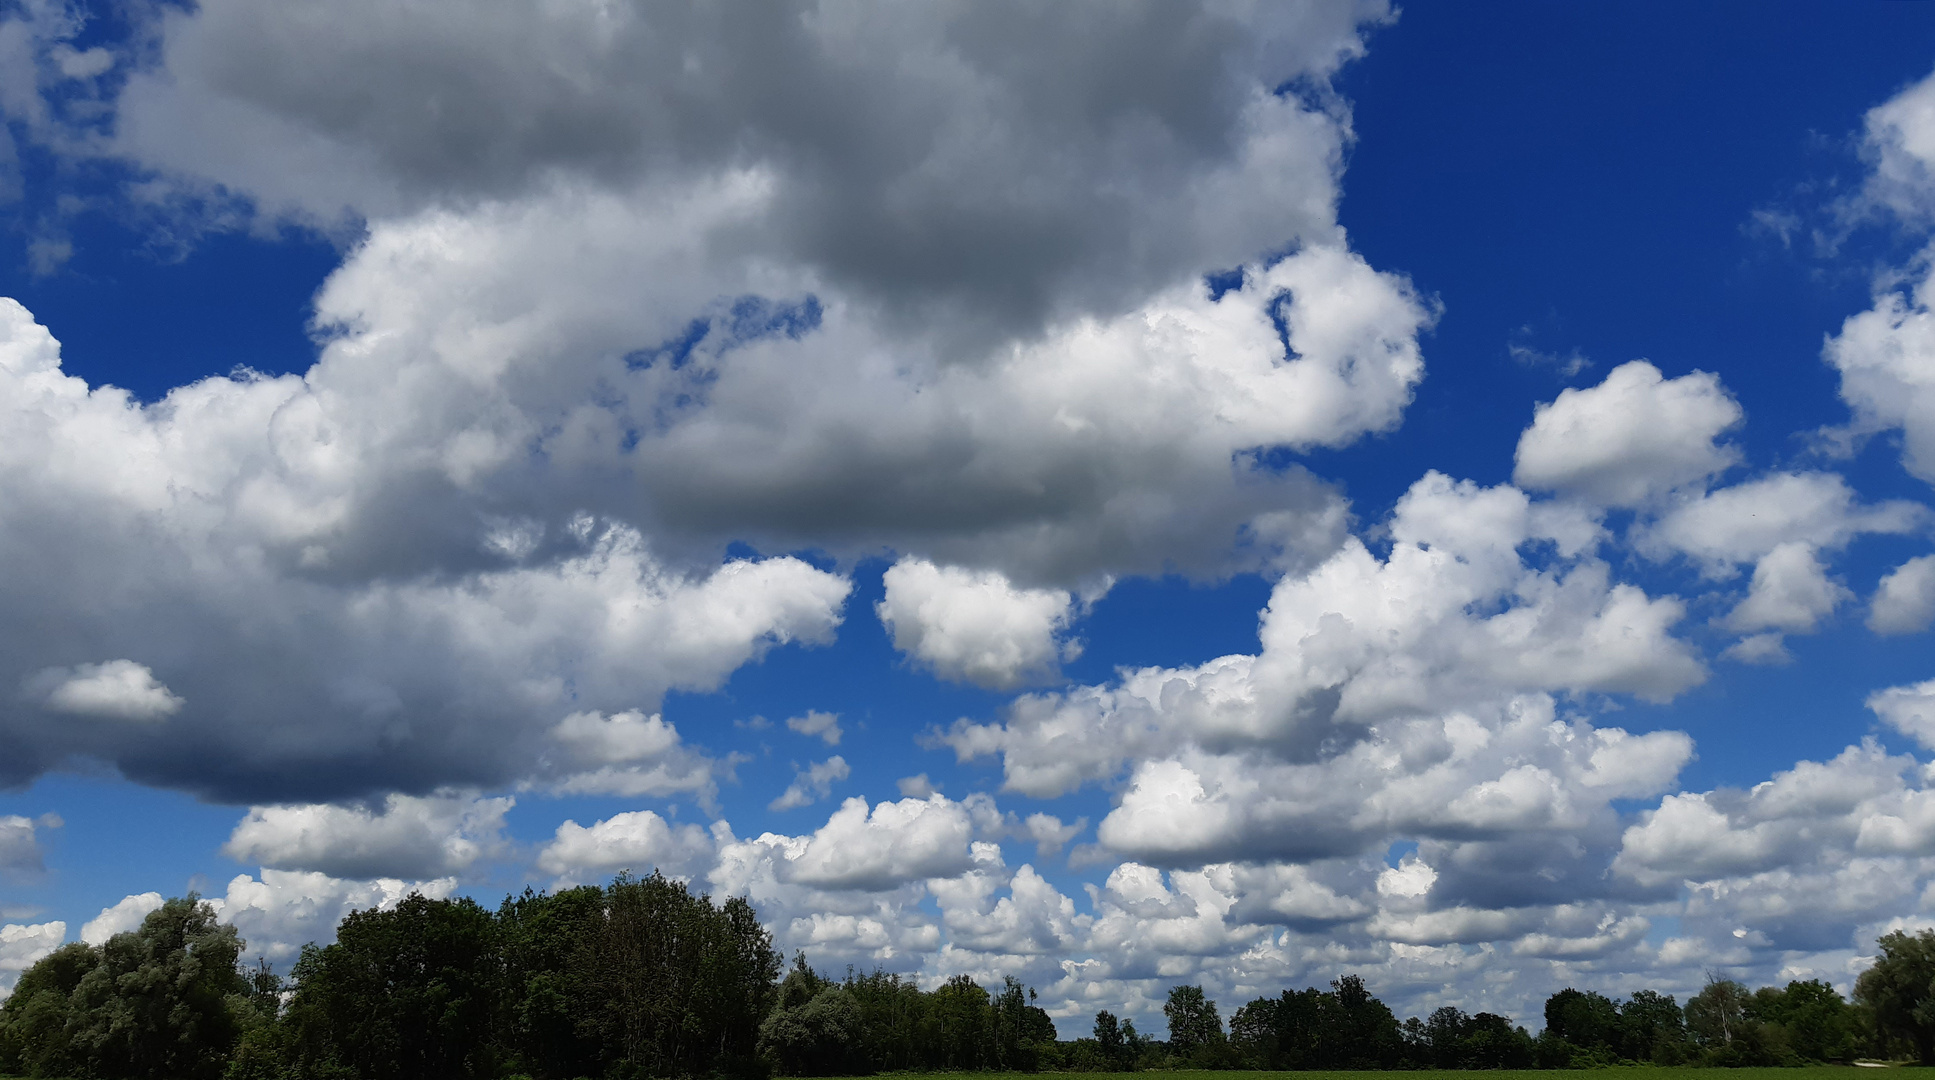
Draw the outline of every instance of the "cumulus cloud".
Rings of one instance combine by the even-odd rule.
[[[1008,788],[1047,797],[1119,774],[1132,759],[1154,763],[1192,745],[1216,753],[1258,749],[1288,762],[1332,759],[1368,737],[1377,724],[1423,715],[1441,717],[1467,708],[1498,716],[1502,701],[1521,691],[1626,693],[1663,700],[1700,681],[1706,672],[1689,648],[1670,634],[1684,611],[1675,598],[1650,598],[1634,586],[1612,583],[1607,565],[1589,553],[1597,526],[1509,487],[1485,488],[1432,473],[1402,497],[1389,527],[1394,544],[1382,560],[1356,539],[1309,573],[1280,579],[1262,619],[1259,654],[1228,656],[1186,669],[1151,668],[1125,673],[1117,684],[1021,697],[997,725],[962,721],[936,736],[963,758],[1000,754]],[[1520,550],[1535,543],[1552,557],[1534,566]]]
[[[67,924],[61,920],[35,924],[21,924],[11,923],[0,925],[0,998],[10,992],[19,974],[60,946],[65,939]]]
[[[837,746],[840,742],[843,734],[838,715],[810,709],[806,714],[786,719],[786,726],[791,730],[807,736],[821,738],[828,746]]]
[[[588,188],[658,188],[662,196],[742,175],[761,185],[761,206],[719,243],[750,249],[765,261],[811,267],[816,276],[911,312],[1014,322],[1125,303],[1182,267],[1238,266],[1264,247],[1329,225],[1344,129],[1330,112],[1271,90],[1298,79],[1320,82],[1362,49],[1359,25],[1386,17],[1382,3],[1316,3],[1239,13],[1207,5],[1142,10],[1095,3],[1062,10],[948,4],[879,18],[825,4],[727,19],[699,4],[646,9],[498,11],[487,17],[442,7],[344,10],[329,18],[220,1],[160,18],[156,66],[136,72],[116,101],[115,150],[165,174],[224,185],[279,213],[392,217],[430,206],[523,198],[561,177]],[[429,110],[400,102],[462,103]]]
[[[1023,683],[1053,677],[1060,662],[1077,657],[1081,645],[1063,635],[1074,614],[1074,599],[1068,592],[1056,589],[1017,589],[999,572],[937,566],[924,559],[901,559],[885,572],[885,598],[876,605],[877,615],[893,636],[894,646],[944,678],[994,689],[1010,689]]]
[[[1935,749],[1935,679],[1921,683],[1884,689],[1869,696],[1865,704],[1884,721],[1926,748]]]
[[[1653,364],[1638,359],[1613,369],[1598,387],[1564,390],[1554,402],[1537,406],[1533,424],[1521,436],[1515,454],[1514,482],[1524,488],[1571,493],[1606,506],[1638,506],[1678,488],[1701,484],[1739,462],[1739,450],[1714,441],[1741,421],[1742,410],[1713,373],[1697,372],[1667,381]]]
[[[852,772],[843,757],[835,755],[824,761],[810,764],[806,767],[798,770],[795,779],[784,792],[769,804],[768,809],[778,811],[793,809],[809,805],[828,795],[834,783],[847,779]]]
[[[560,886],[574,884],[626,870],[642,877],[657,869],[670,877],[686,879],[712,866],[714,854],[713,836],[695,824],[674,825],[650,810],[622,813],[585,827],[570,819],[558,826],[553,838],[538,852],[537,869],[558,879]]]
[[[97,664],[81,664],[71,668],[49,668],[30,677],[29,686],[42,689],[41,694],[48,708],[57,712],[134,721],[150,721],[162,719],[179,711],[185,701],[155,679],[153,672],[144,665],[123,659]]]
[[[208,898],[222,920],[235,926],[247,943],[247,954],[278,963],[292,962],[305,943],[330,944],[342,919],[355,910],[388,910],[414,892],[437,900],[451,895],[458,884],[453,877],[413,882],[390,878],[362,881],[337,878],[318,872],[262,869],[257,877],[238,875],[229,882],[223,897]]]
[[[221,851],[229,858],[279,870],[312,871],[336,878],[434,878],[462,874],[477,862],[502,850],[504,817],[515,802],[510,798],[481,798],[456,793],[422,797],[391,794],[380,808],[323,804],[256,806],[235,828]]]
[[[1919,633],[1928,629],[1935,620],[1935,556],[1923,556],[1906,561],[1882,578],[1872,599],[1866,626],[1875,633],[1886,635]]]
[[[1926,527],[1931,516],[1925,507],[1901,499],[1865,505],[1841,475],[1824,472],[1772,474],[1684,501],[1636,532],[1636,546],[1662,559],[1678,552],[1691,557],[1707,574],[1721,579],[1735,575],[1740,564],[1759,561],[1784,545],[1806,545],[1818,550],[1837,550],[1863,534],[1904,534]]]
[[[159,891],[131,894],[115,904],[105,908],[94,918],[83,924],[80,933],[80,940],[92,945],[101,945],[115,935],[137,929],[148,914],[161,908],[164,901]]]
[[[1725,619],[1726,626],[1737,631],[1749,632],[1773,629],[1788,633],[1809,633],[1841,604],[1853,596],[1846,588],[1830,580],[1811,545],[1791,542],[1779,545],[1757,562],[1747,597],[1741,601]]]

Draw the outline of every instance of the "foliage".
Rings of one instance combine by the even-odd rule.
[[[98,948],[76,943],[60,948],[25,972],[0,1013],[0,1068],[29,1075],[200,1080],[221,1075],[240,1036],[248,986],[236,968],[242,943],[232,927],[219,923],[212,908],[193,895],[168,901],[147,916],[136,930],[115,935]]]
[[[1921,1065],[1935,1064],[1935,930],[1925,929],[1914,935],[1898,930],[1882,936],[1877,942],[1879,953],[1875,964],[1858,978],[1854,991],[1857,1001],[1872,1009],[1874,1024],[1881,1034],[1902,1039],[1913,1046]]]

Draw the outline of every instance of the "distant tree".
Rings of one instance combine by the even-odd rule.
[[[1700,1045],[1708,1049],[1729,1045],[1742,1034],[1747,1022],[1745,1007],[1750,993],[1742,984],[1710,975],[1704,988],[1687,1002],[1684,1012],[1686,1027]]]
[[[576,956],[603,919],[604,893],[598,886],[583,886],[546,894],[528,888],[519,896],[507,897],[497,910],[498,944],[502,966],[502,988],[493,1024],[507,1056],[506,1067],[544,1077],[590,1076],[602,1072],[602,1042],[580,1021],[592,1010],[595,991],[584,984]]]
[[[1913,1046],[1922,1065],[1935,1065],[1935,930],[1923,930],[1913,935],[1897,930],[1878,938],[1879,955],[1874,965],[1856,980],[1855,1001],[1871,1009],[1876,1027],[1883,1036],[1899,1038]]]
[[[1819,1061],[1849,1061],[1855,1056],[1857,1041],[1855,1012],[1834,988],[1822,980],[1792,981],[1783,989],[1765,987],[1757,990],[1744,1006],[1749,1018],[1779,1028],[1786,1046],[1801,1058]]]
[[[987,992],[968,975],[956,975],[931,994],[930,1003],[935,1022],[935,1044],[938,1049],[938,1067],[949,1069],[977,1069],[985,1066],[992,1039],[992,1011]]]
[[[1596,1052],[1603,1057],[1618,1057],[1623,1040],[1623,1025],[1619,1009],[1612,1001],[1600,993],[1566,988],[1549,997],[1544,1008],[1546,1032],[1573,1047],[1591,1054]]]
[[[1665,1065],[1677,1064],[1684,1060],[1686,1036],[1683,1013],[1673,997],[1642,988],[1618,1006],[1622,1032],[1621,1055],[1627,1058]]]
[[[1171,989],[1163,1011],[1168,1022],[1170,1051],[1178,1056],[1186,1058],[1212,1051],[1224,1041],[1224,1033],[1215,1002],[1207,1000],[1201,986],[1176,986]]]
[[[1404,1049],[1399,1022],[1389,1008],[1372,994],[1360,976],[1349,974],[1331,982],[1332,992],[1320,996],[1311,1067],[1358,1069],[1387,1069],[1395,1067]]]
[[[1124,1039],[1117,1017],[1111,1012],[1104,1010],[1096,1014],[1093,1027],[1093,1036],[1104,1059],[1112,1065],[1118,1065],[1124,1059]]]

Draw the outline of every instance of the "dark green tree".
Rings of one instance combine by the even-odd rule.
[[[1856,980],[1855,1001],[1871,1009],[1875,1026],[1884,1037],[1898,1038],[1913,1046],[1922,1065],[1935,1065],[1935,930],[1925,929],[1913,935],[1897,930],[1878,938],[1879,955],[1874,965]]]
[[[1685,1060],[1687,1039],[1682,1010],[1672,996],[1645,989],[1636,992],[1618,1006],[1622,1032],[1621,1055],[1631,1060],[1648,1061],[1663,1065],[1675,1065]]]
[[[69,1035],[74,993],[83,978],[101,963],[100,951],[85,943],[70,943],[57,949],[28,968],[17,981],[12,994],[0,1009],[0,1073],[38,1077],[73,1075],[82,1071],[82,1063],[71,1053]]]
[[[339,927],[334,945],[305,948],[293,972],[296,989],[287,1012],[299,1071],[315,1075],[343,1069],[368,1080],[412,1079],[453,1080],[490,1075],[494,1070],[493,1012],[503,982],[495,919],[471,899],[435,900],[413,893],[390,911],[367,910],[351,913]]]
[[[1118,1067],[1125,1057],[1123,1034],[1116,1015],[1104,1009],[1096,1014],[1093,1027],[1093,1036],[1104,1059],[1113,1066]]]
[[[1223,1027],[1215,1002],[1207,999],[1201,986],[1186,985],[1172,987],[1163,1010],[1168,1023],[1170,1052],[1180,1057],[1195,1058],[1214,1053],[1224,1042]]]

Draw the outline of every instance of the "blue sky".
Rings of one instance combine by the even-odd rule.
[[[129,925],[162,896],[198,889],[279,963],[349,910],[420,890],[480,897],[653,867],[754,901],[782,946],[822,965],[1028,979],[1072,1034],[1100,1007],[1152,1019],[1169,984],[1199,980],[1227,1005],[1356,970],[1405,1014],[1448,1003],[1525,1018],[1561,985],[1688,993],[1710,972],[1850,983],[1877,932],[1935,919],[1934,559],[1935,353],[1927,286],[1935,175],[1935,21],[1920,5],[1274,7],[1244,19],[1182,7],[817,9],[761,26],[676,7],[468,18],[453,8],[346,3],[327,18],[248,4],[87,8],[32,0],[0,9],[0,296],[0,654],[0,986],[59,941]]]

